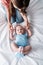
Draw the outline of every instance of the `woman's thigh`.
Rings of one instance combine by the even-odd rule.
[[[17,9],[16,12],[16,22],[18,23],[22,23],[24,21],[19,11]]]

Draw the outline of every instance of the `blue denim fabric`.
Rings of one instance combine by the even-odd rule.
[[[15,44],[19,45],[17,46],[22,46],[23,47],[28,45],[28,42],[27,33],[23,34],[17,34],[16,37]]]
[[[19,11],[16,9],[16,22],[18,23],[22,23],[24,21]]]
[[[15,15],[16,14],[16,16],[14,15],[12,16],[11,17],[11,23],[15,23],[14,22],[18,23],[22,23],[24,21],[19,11],[20,10],[15,9],[16,11]],[[1,2],[0,6],[2,9],[4,13],[5,19],[7,22],[7,16],[5,8],[2,4]]]
[[[16,16],[12,16],[11,19],[11,23],[15,23],[14,22],[18,23],[22,23],[24,21],[20,13],[17,9],[15,9],[16,11]]]
[[[17,22],[16,21],[16,17],[15,16],[11,16],[11,23]]]

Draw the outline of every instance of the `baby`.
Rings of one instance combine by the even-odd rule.
[[[28,54],[31,49],[31,47],[30,44],[28,43],[28,38],[29,38],[29,36],[31,36],[31,32],[30,29],[28,29],[28,27],[26,27],[25,28],[22,26],[21,25],[17,24],[15,28],[12,29],[12,28],[10,29],[10,38],[11,40],[14,40],[14,43],[11,43],[11,46],[12,48],[15,52],[18,52],[19,54],[17,54],[16,56],[20,56],[20,57],[24,55]],[[13,34],[13,33],[15,33]],[[14,40],[15,39],[15,40]]]

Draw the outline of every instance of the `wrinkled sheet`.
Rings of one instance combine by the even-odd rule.
[[[25,57],[20,59],[20,60],[18,60],[18,63],[16,62],[17,64],[16,65],[28,65],[27,63],[29,63],[28,61],[29,61],[29,59],[32,59],[30,60],[30,64],[33,61],[33,65],[35,65],[34,63],[36,63],[36,65],[43,65],[43,0],[31,0],[30,3],[29,7],[27,8],[27,15],[28,15],[28,17],[30,19],[30,23],[31,23],[32,34],[33,34],[32,37],[30,38],[30,44],[31,44],[32,48],[31,52],[26,56]],[[0,5],[0,54],[2,55],[0,57],[2,56],[3,59],[7,60],[2,63],[5,65],[6,62],[6,65],[8,64],[8,65],[11,65],[14,64],[14,59],[16,59],[14,58],[14,52],[12,50],[10,46],[10,40],[9,39],[8,25],[7,25],[7,22],[5,21],[5,18],[4,18],[4,13]],[[20,64],[20,62],[22,63]],[[33,60],[31,61],[31,60]],[[17,61],[17,60],[16,61]]]

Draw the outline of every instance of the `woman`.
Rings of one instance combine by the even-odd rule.
[[[13,23],[13,22],[20,22],[23,21],[23,19],[17,9],[16,9],[13,7],[13,4],[11,3],[11,0],[8,1],[8,0],[1,0],[2,3],[1,3],[1,6],[6,13],[4,14],[5,15],[5,19],[8,21],[9,26],[11,26],[11,23]],[[6,16],[6,15],[8,15]],[[20,16],[19,15],[20,15]],[[19,17],[18,16],[19,16]]]
[[[26,8],[28,7],[30,0],[27,0],[27,1],[26,0],[11,0],[12,3],[13,3],[13,5],[16,9],[18,9],[18,11],[20,13],[17,17],[20,19],[21,23],[23,20],[24,19],[25,23],[28,24],[28,19],[27,19],[26,11],[25,10],[26,10]],[[20,17],[18,17],[18,16],[22,16],[21,19],[20,19]],[[22,18],[24,18],[22,19]],[[17,14],[18,14],[18,13]],[[21,15],[20,14],[21,14]],[[22,21],[21,20],[22,20]]]
[[[26,11],[25,10],[29,4],[30,0],[1,0],[3,7],[5,8],[7,17],[6,16],[9,26],[11,26],[11,23],[14,22],[20,23],[24,21],[25,19],[27,21]]]

